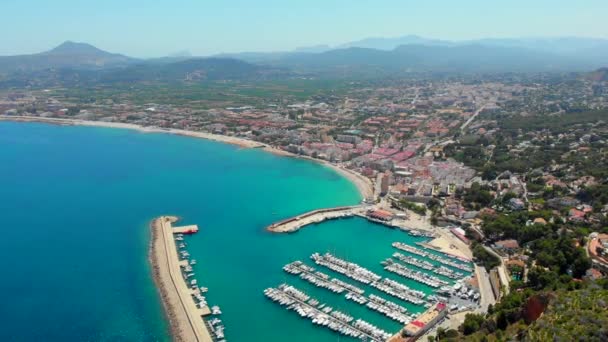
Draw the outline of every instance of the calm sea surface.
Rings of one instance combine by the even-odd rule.
[[[161,134],[145,134],[127,130],[0,122],[0,215],[2,219],[0,245],[0,341],[168,341],[168,330],[148,266],[149,221],[156,216],[168,214],[183,217],[182,224],[198,224],[202,231],[186,240],[189,253],[198,261],[195,270],[199,284],[209,288],[208,299],[211,304],[220,305],[228,341],[335,341],[348,339],[318,327],[266,299],[261,291],[286,281],[329,305],[391,331],[399,329],[399,324],[329,291],[317,288],[281,270],[283,264],[299,259],[313,265],[308,257],[314,252],[330,252],[417,289],[430,293],[430,288],[385,272],[379,263],[395,252],[390,245],[393,241],[413,243],[422,239],[357,218],[334,221],[306,228],[295,234],[275,235],[263,231],[265,226],[280,219],[315,208],[358,203],[360,198],[354,186],[331,170],[314,163],[197,139]],[[424,309],[395,299],[397,303],[416,313]],[[319,267],[324,272],[343,280],[347,279]],[[367,286],[366,292],[379,294]]]

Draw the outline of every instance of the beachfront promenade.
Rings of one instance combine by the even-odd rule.
[[[327,220],[358,215],[364,213],[368,206],[366,205],[356,205],[354,206],[345,206],[313,210],[269,225],[266,229],[268,231],[278,233],[286,233],[295,232],[305,226],[316,223],[319,223]]]
[[[178,220],[174,217],[163,216],[155,220],[152,225],[154,232],[154,238],[151,257],[155,270],[155,279],[160,288],[164,306],[170,321],[174,339],[182,341],[212,342],[211,335],[203,321],[202,317],[210,314],[209,307],[198,308],[192,297],[193,291],[187,285],[181,273],[179,258],[173,235],[174,231],[172,223]],[[180,229],[192,229],[192,226]]]

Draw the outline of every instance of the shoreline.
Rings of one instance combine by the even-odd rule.
[[[170,334],[173,341],[184,342],[194,341],[207,342],[212,342],[211,335],[202,318],[198,317],[201,321],[196,323],[196,307],[187,292],[187,285],[181,276],[178,284],[172,271],[173,263],[178,262],[177,252],[171,253],[175,248],[171,232],[166,232],[166,223],[171,227],[171,223],[176,222],[179,218],[172,216],[162,216],[152,220],[150,224],[151,238],[149,249],[149,261],[151,266],[152,274],[163,308],[163,312],[169,324]],[[168,239],[167,234],[171,235]],[[173,256],[175,260],[171,261]]]
[[[362,200],[373,197],[374,192],[371,180],[357,173],[326,161],[299,155],[270,146],[266,144],[243,138],[209,133],[169,128],[165,129],[156,127],[147,127],[135,124],[74,119],[49,118],[26,116],[14,116],[0,115],[0,121],[21,122],[33,122],[69,126],[84,126],[123,129],[133,130],[143,133],[163,133],[202,139],[238,146],[242,148],[255,148],[264,150],[275,155],[307,160],[320,164],[333,170],[353,184],[357,189]]]

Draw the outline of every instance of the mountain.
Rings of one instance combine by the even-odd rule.
[[[0,57],[0,86],[28,86],[37,87],[59,85],[70,86],[86,84],[125,82],[197,82],[207,80],[249,80],[272,79],[297,76],[335,78],[358,78],[399,77],[409,73],[424,72],[453,73],[538,72],[570,72],[594,70],[605,66],[608,59],[608,40],[586,38],[488,39],[465,42],[454,42],[422,38],[417,36],[405,36],[396,38],[371,38],[346,44],[341,48],[332,49],[325,45],[301,48],[288,52],[248,52],[218,55],[207,58],[194,58],[183,52],[169,57],[141,60],[107,52],[85,43],[66,42],[51,50],[37,54]],[[602,80],[605,76],[604,72],[592,77]],[[394,44],[401,44],[391,49]]]
[[[592,72],[585,75],[585,78],[592,81],[599,82],[608,82],[608,68],[601,68],[597,70]]]
[[[271,64],[295,69],[301,71],[329,72],[339,70],[343,73],[351,72],[354,74],[381,71],[390,74],[396,72],[522,72],[588,70],[598,66],[582,58],[577,58],[556,55],[551,53],[520,48],[478,45],[447,46],[439,45],[430,46],[429,45],[402,45],[390,51],[356,47],[333,50],[318,54],[292,54],[284,56]]]
[[[586,71],[604,66],[608,57],[608,40],[604,39],[570,37],[558,38],[490,39],[463,41],[453,41],[429,39],[413,35],[394,38],[369,38],[344,44],[332,49],[324,45],[285,52],[263,53],[264,52],[228,54],[220,56],[239,59],[256,64],[293,68],[298,72],[324,74],[329,77],[339,75],[345,76],[372,75],[381,76],[399,71],[404,72],[509,72]]]
[[[320,53],[328,51],[332,49],[329,45],[323,44],[319,44],[319,45],[300,47],[297,48],[292,52],[297,53]]]
[[[489,38],[473,40],[457,41],[431,39],[413,35],[407,35],[402,37],[390,38],[368,38],[340,45],[336,48],[341,49],[353,47],[368,48],[383,50],[392,50],[403,45],[414,45],[437,46],[451,47],[460,46],[479,45],[497,47],[519,48],[558,54],[569,55],[587,53],[600,52],[605,56],[608,51],[608,39],[577,37],[533,38]]]
[[[66,41],[52,50],[36,54],[11,56],[0,56],[0,73],[24,72],[28,72],[47,69],[59,69],[63,68],[76,69],[98,69],[110,67],[124,66],[137,61],[137,60],[123,55],[110,53],[97,48],[89,44]]]
[[[438,46],[451,46],[456,44],[453,42],[434,39],[429,39],[413,35],[400,36],[402,37],[388,38],[380,37],[368,38],[340,45],[336,48],[343,49],[354,47],[384,50],[392,50],[403,45],[415,45]]]
[[[606,54],[608,51],[608,39],[589,38],[581,37],[557,37],[555,38],[527,38],[483,39],[465,42],[465,44],[478,44],[490,46],[495,46],[521,48],[548,52],[557,54],[570,55],[579,55],[588,53],[593,51],[597,51]]]

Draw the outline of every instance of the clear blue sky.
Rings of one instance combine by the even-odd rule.
[[[343,0],[78,0],[0,0],[0,55],[31,53],[47,50],[66,40],[87,42],[109,51],[122,53],[137,57],[161,56],[185,50],[198,56],[224,52],[253,51],[278,51],[319,44],[335,45],[368,37],[393,37],[411,34],[432,38],[460,40],[490,37],[512,37],[579,36],[608,38],[608,0]]]

